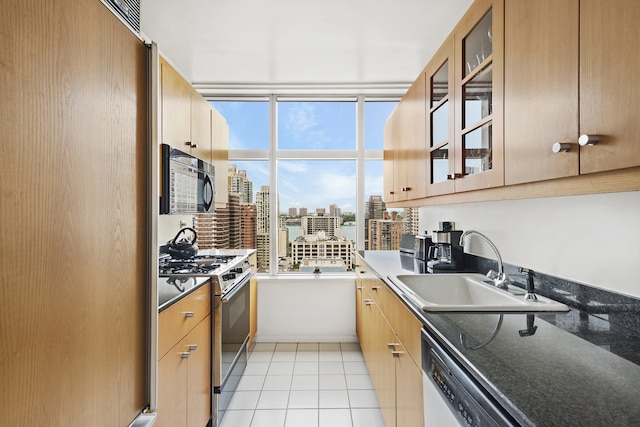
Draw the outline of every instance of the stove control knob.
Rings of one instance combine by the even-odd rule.
[[[231,273],[240,274],[243,272],[243,269],[239,267],[237,268],[235,268],[231,270],[230,269]]]

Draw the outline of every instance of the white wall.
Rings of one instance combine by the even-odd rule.
[[[288,278],[258,277],[258,330],[256,336],[256,342],[356,342],[355,321],[355,277],[344,276],[340,277],[319,274],[319,276],[297,275]]]
[[[180,229],[187,227],[193,227],[194,215],[158,215],[158,244],[161,245],[166,244],[169,240],[173,239]]]
[[[628,192],[593,195],[461,204],[420,208],[420,230],[431,233],[438,228],[438,221],[449,220],[455,221],[457,229],[463,230],[474,229],[488,236],[499,249],[504,262],[533,269],[551,275],[633,296],[640,297],[640,192]],[[478,238],[470,237],[466,245],[466,251],[495,259],[492,250]]]

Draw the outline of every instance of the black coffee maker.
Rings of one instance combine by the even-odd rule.
[[[427,271],[430,273],[448,273],[462,271],[463,267],[464,248],[460,244],[460,238],[463,233],[461,230],[455,230],[455,223],[450,221],[439,222],[439,230],[433,231],[432,238],[432,244],[429,248],[427,256]]]

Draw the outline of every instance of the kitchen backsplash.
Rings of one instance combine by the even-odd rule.
[[[194,219],[193,215],[158,215],[158,244],[162,245],[173,239],[180,230],[185,227],[194,227]]]

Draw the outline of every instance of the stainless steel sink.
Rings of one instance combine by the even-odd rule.
[[[566,305],[538,295],[538,300],[534,302],[526,301],[523,295],[515,295],[508,291],[497,288],[484,275],[473,273],[468,274],[421,274],[388,276],[406,296],[425,311],[430,312],[472,312],[507,313],[565,312],[570,309]]]

